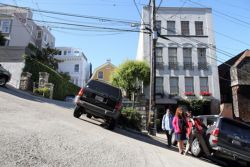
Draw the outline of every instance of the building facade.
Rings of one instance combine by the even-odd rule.
[[[0,6],[0,32],[2,33],[6,40],[5,44],[2,46],[0,46],[0,53],[1,57],[0,62],[4,68],[8,69],[12,75],[12,77],[9,84],[19,89],[19,85],[22,71],[25,63],[23,57],[24,54],[26,54],[26,48],[28,44],[32,44],[40,49],[49,47],[54,48],[55,44],[55,39],[54,37],[47,28],[37,25],[32,19],[32,12],[27,8],[20,8],[4,6]],[[39,38],[39,33],[41,34],[40,37],[42,38]]]
[[[112,64],[110,59],[108,59],[107,62],[100,66],[95,69],[91,78],[91,79],[100,80],[110,83],[111,81],[111,76],[114,71],[116,68],[116,66]]]
[[[231,103],[233,106],[233,113],[235,118],[239,118],[247,122],[250,122],[250,93],[249,95],[250,89],[250,50],[246,50],[222,64],[218,67],[219,71],[220,80],[221,102],[224,103]]]
[[[5,46],[9,46],[26,47],[30,43],[39,48],[48,48],[46,47],[54,48],[55,44],[55,38],[51,33],[46,27],[37,25],[34,21],[32,21],[33,14],[32,14],[31,10],[22,8],[8,7],[4,6],[0,6],[0,29],[1,33],[5,36],[6,41]]]
[[[74,48],[70,47],[56,47],[57,50],[59,50],[59,54],[55,56],[56,59],[61,60],[58,65],[58,71],[60,72],[67,73],[70,77],[71,82],[80,87],[86,86],[85,85],[89,79],[90,75],[90,65],[87,60],[86,56],[84,54],[81,49]]]
[[[155,104],[160,107],[177,106],[179,101],[186,100],[206,100],[210,101],[209,110],[211,111],[206,111],[206,115],[212,113],[214,114],[219,112],[220,96],[218,71],[216,59],[214,35],[212,29],[212,10],[209,8],[187,8],[165,7],[161,7],[157,9],[156,18],[156,27],[159,35],[156,43],[155,64],[156,71],[155,86]],[[137,60],[145,60],[150,62],[151,48],[151,35],[142,32],[139,37],[137,56]],[[150,25],[151,16],[151,11],[149,7],[143,7],[143,23]],[[141,28],[145,29],[145,25]],[[147,93],[145,97],[149,97]]]

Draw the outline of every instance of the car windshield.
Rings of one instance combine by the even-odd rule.
[[[120,91],[119,89],[114,87],[107,84],[92,80],[92,81],[89,82],[86,87],[88,87],[96,91],[104,94],[109,95],[115,98],[119,98],[121,96]]]

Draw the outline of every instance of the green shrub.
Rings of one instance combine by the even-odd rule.
[[[126,127],[140,131],[141,129],[141,118],[142,120],[141,114],[134,109],[132,108],[123,108],[121,112],[120,121],[119,119],[119,124],[124,127]]]
[[[41,95],[45,97],[49,98],[50,94],[50,92],[49,88],[43,87],[45,88],[36,88],[34,91],[34,93]]]
[[[39,78],[39,72],[45,72],[49,73],[49,82],[54,84],[53,99],[62,100],[64,100],[65,96],[75,94],[79,91],[80,88],[77,86],[71,83],[62,77],[58,72],[47,66],[36,60],[31,58],[31,57],[26,56],[25,59],[25,66],[23,70],[25,72],[29,72],[32,74],[31,78],[33,82],[38,82]]]

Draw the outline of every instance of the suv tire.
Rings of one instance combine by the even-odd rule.
[[[115,130],[114,129],[116,125],[116,121],[114,119],[110,119],[106,121],[107,125],[107,129],[111,130]]]
[[[92,115],[88,113],[86,114],[87,118],[91,119],[92,117]]]
[[[3,78],[1,75],[0,80],[0,86],[3,87],[4,87],[7,81],[7,78],[3,76]]]
[[[201,147],[197,138],[196,138],[192,141],[191,148],[191,153],[196,157],[200,157],[202,153],[202,151]]]
[[[73,116],[76,118],[78,118],[82,115],[83,111],[83,110],[80,106],[76,106],[76,108],[74,110]]]

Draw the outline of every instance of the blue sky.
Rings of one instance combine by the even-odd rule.
[[[105,32],[100,32],[96,30],[85,29],[85,31],[80,31],[65,29],[64,25],[47,24],[45,25],[52,27],[52,32],[56,39],[56,46],[65,46],[81,48],[87,57],[89,62],[91,62],[94,68],[105,63],[107,59],[111,59],[112,63],[117,66],[127,59],[135,59],[136,56],[139,33],[135,32],[112,32],[105,30]],[[224,51],[229,52],[228,56],[236,55],[246,49],[250,49],[250,16],[248,7],[250,6],[250,0],[166,0],[162,0],[161,6],[173,6],[178,7],[182,6],[187,7],[202,7],[202,5],[213,8],[213,29],[216,31],[215,36],[217,49]],[[4,3],[28,7],[35,9],[45,10],[73,14],[102,17],[114,19],[126,20],[130,22],[135,21],[140,21],[140,17],[136,8],[133,0],[52,0],[0,0],[1,3]],[[48,14],[44,13],[34,12],[34,19],[46,21],[53,21],[96,26],[109,27],[114,27],[122,29],[131,29],[130,24],[122,24],[115,22],[109,22],[102,20],[87,19]],[[148,4],[149,0],[135,0],[139,9],[141,10],[143,5]],[[220,61],[224,61],[229,59],[229,57],[217,52],[217,56]],[[160,0],[156,0],[158,6]]]

